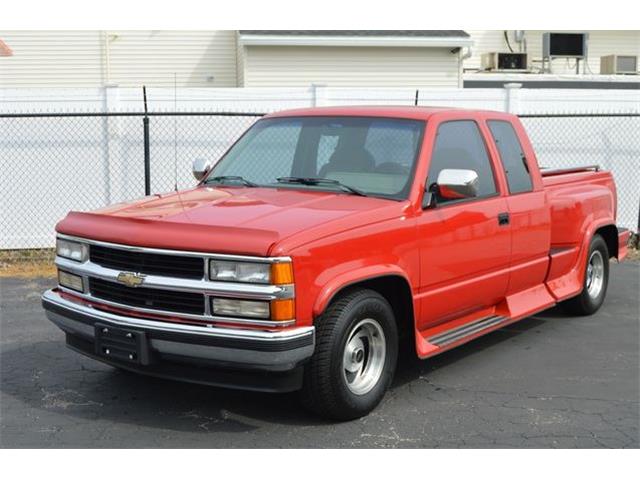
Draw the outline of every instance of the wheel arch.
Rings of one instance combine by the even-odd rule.
[[[594,231],[593,235],[600,235],[604,240],[607,246],[610,258],[618,258],[619,253],[618,242],[618,232],[617,227],[613,224],[603,225],[599,227]]]
[[[391,272],[356,278],[343,282],[338,286],[334,288],[326,295],[318,299],[314,308],[314,317],[321,315],[334,299],[347,292],[357,289],[369,289],[375,291],[385,298],[391,305],[398,328],[399,338],[407,341],[414,346],[415,320],[415,314],[413,298],[410,283],[407,277],[399,272]]]
[[[617,257],[618,253],[617,238],[617,229],[614,223],[609,219],[596,222],[592,222],[585,232],[584,238],[578,260],[578,274],[577,278],[579,282],[580,287],[576,294],[582,291],[582,289],[587,269],[587,259],[591,243],[596,235],[601,235],[606,243],[609,250],[609,257]],[[610,243],[611,235],[611,231],[615,232],[615,247],[612,248]]]

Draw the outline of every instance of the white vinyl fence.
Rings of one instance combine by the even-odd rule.
[[[191,186],[190,163],[197,157],[218,158],[233,141],[258,118],[255,114],[293,108],[328,105],[413,105],[417,99],[420,106],[445,106],[507,111],[525,116],[522,120],[533,142],[541,165],[551,167],[599,164],[613,172],[618,186],[619,202],[619,225],[637,230],[640,192],[640,92],[631,90],[522,90],[515,85],[502,89],[389,89],[312,87],[279,89],[179,89],[151,88],[147,91],[150,120],[151,184],[153,193]],[[104,89],[0,89],[0,249],[40,248],[53,246],[55,223],[70,210],[91,210],[112,203],[138,198],[144,194],[144,157],[142,127],[142,89],[108,87]],[[215,112],[244,112],[248,115],[229,116]],[[98,113],[110,113],[116,116],[94,116]],[[8,118],[6,114],[21,114]]]

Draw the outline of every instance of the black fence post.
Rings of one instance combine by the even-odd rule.
[[[635,243],[636,248],[640,248],[640,203],[639,201],[638,214],[638,224],[637,226]]]
[[[150,152],[149,129],[149,121],[147,105],[146,86],[143,86],[143,92],[144,108],[145,114],[143,118],[143,127],[144,149],[144,168],[145,196],[149,196],[151,194],[150,177]]]

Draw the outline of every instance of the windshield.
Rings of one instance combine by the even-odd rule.
[[[240,177],[245,185],[252,184],[263,186],[316,190],[333,190],[370,195],[401,200],[407,197],[425,125],[424,121],[365,117],[286,117],[260,120],[232,147],[207,176],[207,183],[217,182],[222,178]]]

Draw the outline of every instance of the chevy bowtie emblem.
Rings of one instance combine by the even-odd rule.
[[[131,272],[120,272],[117,277],[117,281],[127,286],[132,287],[137,287],[141,285],[144,281],[144,275]]]

